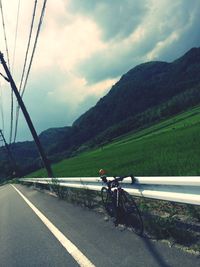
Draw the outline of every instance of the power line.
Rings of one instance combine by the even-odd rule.
[[[42,24],[45,11],[47,0],[44,0],[43,5],[40,16],[40,18],[36,34],[33,48],[27,72],[23,88],[21,91],[23,78],[24,77],[25,67],[27,65],[24,65],[23,72],[23,76],[20,83],[20,87],[21,97],[23,97],[26,87],[28,79],[32,65],[33,60],[35,53],[36,48]],[[31,39],[33,23],[34,21],[36,8],[37,2],[36,0],[35,2],[33,14],[31,27],[28,44],[27,48],[27,52],[29,49],[30,43],[29,43]],[[20,107],[18,105],[17,115],[16,117],[15,128],[14,143],[16,140],[17,132],[19,115],[19,111]],[[26,54],[25,60],[27,61],[28,51]]]
[[[7,144],[3,133],[1,129],[0,131],[0,142],[1,140],[4,144],[5,149],[7,153],[11,166],[12,172],[12,176],[20,175],[19,174],[19,170],[17,166],[16,162],[13,156],[11,151],[11,147]]]
[[[1,83],[0,85],[0,111],[2,123],[2,131],[4,134],[4,126],[5,128],[4,123],[4,116],[3,101],[3,97]]]
[[[10,121],[10,134],[9,139],[9,143],[10,145],[12,141],[13,129],[13,119],[14,115],[13,117],[14,113],[13,111],[14,107],[13,92],[11,89],[11,106]]]
[[[8,66],[10,70],[10,62],[9,55],[8,44],[7,40],[6,31],[4,15],[3,9],[2,0],[0,0],[0,4],[1,14],[3,29],[4,33],[4,37],[6,49],[7,58],[8,62]],[[12,137],[13,127],[13,92],[11,89],[11,105],[10,122],[10,135],[9,140],[11,144]]]
[[[17,13],[16,26],[15,31],[14,46],[12,62],[12,74],[14,70],[15,57],[16,49],[17,40],[18,30],[19,19],[20,5],[21,1],[19,0],[18,3]],[[11,113],[10,118],[11,116],[10,121],[11,119],[10,126],[10,136],[9,143],[11,143],[12,142],[13,128],[14,109],[13,91],[11,89]]]
[[[24,77],[26,65],[27,64],[27,60],[30,46],[30,44],[32,36],[33,28],[35,17],[37,6],[37,0],[35,0],[33,11],[31,25],[29,35],[27,46],[25,57],[23,68],[21,79],[20,81],[19,92],[21,92],[22,85]]]
[[[14,47],[13,53],[12,64],[12,74],[14,70],[15,57],[16,49],[17,40],[18,30],[19,19],[20,7],[20,5],[21,1],[19,0],[18,3],[17,14],[16,25],[15,32]]]
[[[14,71],[15,56],[16,50],[17,38],[18,32],[19,16],[20,11],[20,7],[21,1],[19,0],[18,2],[17,15],[16,26],[15,31],[14,48],[13,52],[12,67],[12,74]],[[14,109],[13,104],[13,91],[11,91],[11,119],[10,136],[10,143],[12,142],[13,126],[13,107]],[[17,112],[16,115],[17,117]]]
[[[4,16],[3,9],[2,0],[0,0],[0,4],[1,14],[3,29],[4,33],[4,38],[6,47],[6,51],[8,63],[9,70],[10,68],[10,64],[9,57],[8,46],[6,34],[6,30]]]
[[[33,137],[36,144],[41,157],[42,158],[46,169],[49,177],[53,177],[53,173],[51,167],[51,166],[46,156],[43,148],[34,127],[29,114],[28,114],[27,110],[19,93],[15,83],[9,70],[5,61],[2,53],[0,53],[0,61],[2,64],[8,79],[12,89],[14,92],[18,102],[21,108],[27,123]]]
[[[20,93],[22,89],[22,85],[25,73],[25,72],[27,61],[30,45],[32,36],[33,28],[35,17],[37,6],[37,0],[35,0],[33,11],[31,23],[29,34],[28,42],[27,44],[27,48],[26,50],[24,63],[23,67],[22,74],[19,87],[19,93]],[[17,105],[16,112],[15,128],[14,137],[14,143],[16,140],[18,126],[19,114],[20,107],[21,106]]]
[[[45,11],[47,0],[44,0],[42,9],[39,22],[37,31],[34,44],[29,65],[26,77],[22,91],[21,95],[23,98],[24,93],[26,88],[27,82],[29,75],[33,60],[37,44],[38,39],[42,24]]]

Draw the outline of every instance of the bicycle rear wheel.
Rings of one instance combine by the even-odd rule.
[[[106,187],[102,187],[101,192],[101,196],[103,205],[106,211],[111,217],[115,217],[116,219],[117,214],[116,207],[113,197],[111,193]]]
[[[106,187],[102,187],[101,192],[101,197],[103,205],[105,206],[107,201],[108,195],[108,189]]]
[[[124,220],[127,227],[131,227],[134,232],[139,235],[142,235],[144,230],[142,217],[140,212],[135,202],[131,196],[125,191],[123,191],[121,197],[121,206],[124,212]]]

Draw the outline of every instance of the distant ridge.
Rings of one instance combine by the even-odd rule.
[[[157,61],[153,62],[144,63],[135,67],[129,71],[115,84],[107,95],[98,101],[95,107],[94,107],[81,116],[79,119],[74,122],[73,126],[79,127],[80,129],[86,127],[90,130],[91,136],[96,134],[115,124],[127,119],[128,117],[132,117],[144,112],[151,108],[161,105],[177,95],[181,94],[195,87],[199,86],[200,82],[200,48],[193,48],[186,53],[185,55],[171,63],[161,62]]]
[[[41,133],[40,138],[45,147],[47,153],[51,160],[55,161],[74,155],[82,150],[101,145],[101,143],[108,142],[114,138],[129,131],[137,130],[169,117],[200,103],[200,48],[192,48],[180,58],[170,63],[158,61],[149,62],[141,64],[128,71],[111,89],[108,94],[99,100],[96,105],[83,114],[73,123],[72,127],[54,128],[48,130]],[[42,166],[41,165],[33,142],[21,142],[10,146],[24,173],[29,172]],[[9,173],[9,165],[7,161],[5,153],[1,147],[0,152],[0,172],[5,174]]]

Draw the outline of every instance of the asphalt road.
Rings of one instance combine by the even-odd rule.
[[[21,185],[16,185],[16,187],[49,221],[45,224],[12,186],[8,185],[0,187],[0,267],[6,267],[17,266],[21,267],[38,266],[61,266],[80,266],[77,262],[77,257],[81,263],[83,255],[88,260],[89,264],[83,262],[83,266],[92,266],[113,267],[113,266],[132,267],[142,266],[149,267],[174,267],[178,266],[185,267],[193,267],[200,266],[200,257],[186,253],[181,250],[174,247],[171,248],[166,244],[159,242],[154,242],[146,238],[141,238],[127,230],[121,231],[113,226],[111,222],[106,222],[102,215],[84,208],[73,205],[49,195]],[[78,251],[70,250],[67,244],[65,248],[62,243],[64,237],[59,241],[53,233],[48,229],[50,223],[61,231],[65,238],[71,241]]]

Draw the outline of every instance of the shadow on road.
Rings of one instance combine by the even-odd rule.
[[[155,260],[157,262],[158,266],[163,267],[171,267],[160,254],[157,250],[154,244],[147,238],[143,237],[142,239],[145,246]]]

